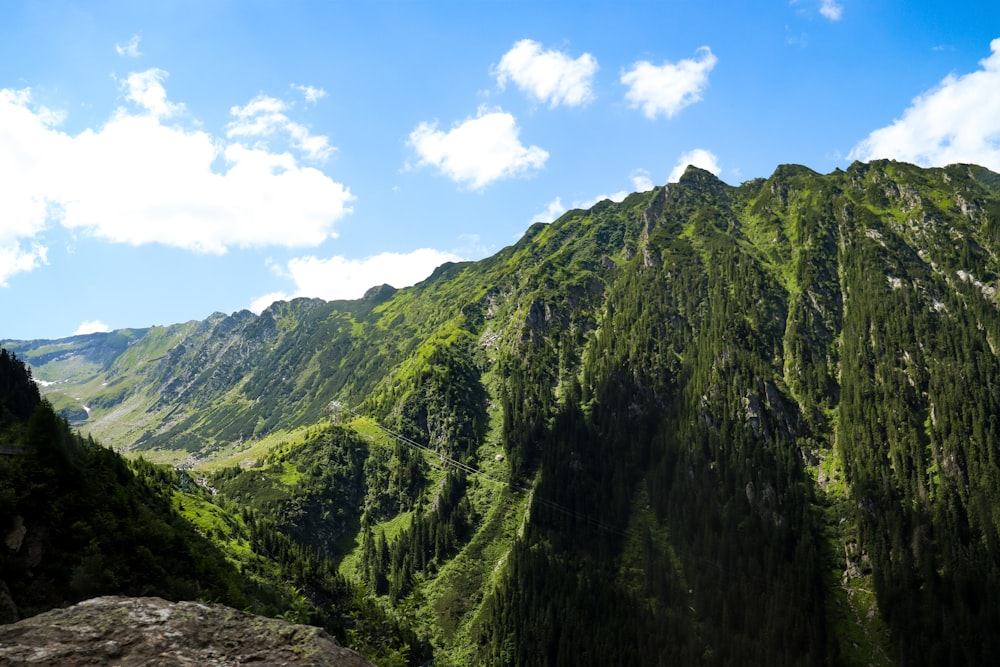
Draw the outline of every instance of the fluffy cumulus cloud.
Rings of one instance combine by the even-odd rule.
[[[992,54],[980,62],[982,69],[960,76],[949,75],[939,85],[916,98],[902,116],[890,125],[876,130],[852,149],[848,158],[865,161],[882,158],[890,158],[926,166],[940,166],[962,162],[979,164],[1000,172],[1000,89],[1000,38],[991,42]]]
[[[838,21],[842,18],[843,10],[843,6],[836,0],[821,0],[820,10],[820,14],[827,19],[831,21]]]
[[[103,322],[99,320],[83,321],[73,334],[74,335],[84,335],[93,333],[106,332],[110,331],[110,328]]]
[[[707,46],[698,48],[695,58],[682,60],[676,63],[667,62],[658,66],[646,61],[640,61],[633,64],[630,69],[622,74],[621,83],[627,86],[626,99],[632,108],[640,108],[648,118],[653,119],[660,115],[671,118],[688,106],[701,100],[703,92],[707,86],[709,74],[717,62],[717,58]]]
[[[154,68],[141,72],[130,73],[122,84],[123,93],[127,99],[157,118],[167,118],[181,114],[185,110],[183,104],[177,104],[169,101],[163,83],[168,76],[167,72],[158,68]],[[120,109],[119,115],[125,115]]]
[[[419,157],[418,166],[433,166],[454,181],[478,190],[495,181],[520,175],[543,167],[549,154],[537,146],[524,146],[519,139],[520,130],[513,115],[499,110],[491,110],[481,107],[476,116],[455,125],[448,131],[439,130],[436,123],[421,123],[409,136],[409,144]]]
[[[71,135],[58,129],[63,114],[33,104],[31,90],[0,89],[0,222],[0,285],[17,272],[28,271],[47,262],[43,231],[54,223],[114,242],[133,244],[156,243],[203,252],[224,253],[229,247],[273,246],[312,247],[335,235],[334,224],[349,212],[353,197],[348,189],[302,161],[321,159],[331,152],[327,138],[315,136],[287,117],[287,104],[262,96],[232,110],[233,119],[224,138],[182,125],[186,107],[169,99],[164,86],[166,71],[152,69],[131,74],[120,83],[127,106],[119,107],[102,126]]]
[[[637,169],[631,174],[630,179],[632,186],[632,190],[620,190],[611,194],[600,194],[593,198],[582,201],[575,201],[572,208],[588,209],[603,200],[609,200],[613,202],[619,203],[625,199],[628,195],[634,192],[645,192],[651,190],[654,186],[651,178],[649,172],[643,169]]]
[[[0,182],[3,186],[0,190],[0,286],[7,286],[9,278],[18,273],[29,271],[47,262],[47,247],[35,239],[45,228],[47,219],[54,206],[47,196],[46,183],[52,163],[46,156],[65,153],[66,137],[56,129],[58,115],[45,108],[28,109],[32,93],[29,89],[19,90],[0,89]]]
[[[289,119],[286,113],[289,109],[289,105],[280,99],[260,94],[244,106],[235,106],[231,108],[230,113],[234,120],[228,125],[227,138],[237,137],[254,140],[259,140],[278,135],[286,135],[293,146],[300,150],[309,159],[322,162],[326,160],[334,150],[330,145],[327,137],[320,135],[312,135],[307,127]],[[312,102],[318,101],[319,91],[315,89],[307,89],[305,93],[307,100],[312,96]]]
[[[446,262],[462,260],[457,255],[428,248],[422,248],[409,253],[383,253],[361,260],[348,259],[340,256],[325,258],[310,256],[291,259],[286,265],[271,267],[280,275],[293,281],[296,287],[293,293],[276,292],[264,295],[254,300],[250,307],[255,312],[260,312],[275,301],[301,297],[321,298],[327,300],[361,298],[368,289],[381,284],[389,284],[397,288],[408,287],[428,277],[434,269]]]
[[[585,105],[594,98],[592,87],[594,76],[599,68],[595,57],[587,52],[575,59],[560,51],[543,49],[541,44],[528,38],[516,43],[502,58],[494,73],[500,87],[504,88],[508,82],[513,81],[523,92],[553,108],[560,105],[575,106]]]
[[[8,279],[15,274],[32,270],[47,263],[47,247],[36,244],[26,247],[16,242],[4,244],[0,244],[0,287],[9,287]]]
[[[646,169],[637,169],[631,174],[630,178],[635,192],[646,192],[651,190],[655,187],[650,174]]]
[[[668,182],[673,183],[678,182],[681,177],[688,166],[694,166],[708,171],[717,176],[721,173],[721,169],[719,165],[717,156],[708,150],[698,148],[691,151],[683,153],[679,158],[675,166],[668,177]]]
[[[557,219],[568,210],[562,203],[561,197],[557,197],[546,205],[545,210],[533,216],[532,221],[539,222],[550,223]]]
[[[654,185],[648,171],[644,169],[636,169],[631,175],[632,190],[621,190],[611,194],[601,194],[589,199],[572,201],[571,209],[589,209],[600,201],[609,200],[616,202],[620,202],[633,192],[645,192],[653,189]],[[552,222],[569,209],[563,205],[561,197],[557,197],[547,205],[546,209],[533,217],[534,222]]]

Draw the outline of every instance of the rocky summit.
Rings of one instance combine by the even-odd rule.
[[[68,667],[100,665],[149,666],[198,665],[202,667],[249,665],[275,665],[329,667],[370,667],[370,663],[355,652],[341,646],[322,629],[251,615],[221,605],[192,602],[171,602],[158,598],[130,598],[109,596],[92,599],[67,608],[57,609],[8,625],[0,625],[0,663],[7,665],[45,665]]]

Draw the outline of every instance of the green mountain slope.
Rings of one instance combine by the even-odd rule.
[[[273,612],[281,593],[241,577],[219,551],[170,508],[170,495],[150,479],[148,463],[132,468],[118,455],[74,434],[39,396],[22,362],[0,348],[0,441],[5,449],[0,461],[0,529],[6,538],[0,556],[4,622],[98,594],[115,592],[185,598],[204,597],[222,599],[233,605]]]
[[[1000,590],[1000,532],[998,476],[1000,207],[1000,176],[969,164],[927,169],[879,161],[824,175],[794,165],[734,188],[693,167],[679,182],[533,226],[518,243],[481,262],[445,265],[418,286],[398,291],[383,287],[352,303],[303,300],[172,327],[109,334],[103,339],[4,343],[33,364],[48,393],[89,408],[84,428],[118,447],[230,464],[209,478],[221,499],[269,512],[287,538],[325,553],[423,628],[440,664],[831,663],[857,664],[984,663],[1000,649],[995,599]],[[314,427],[331,415],[342,425]]]
[[[0,347],[0,536],[0,623],[6,623],[92,597],[104,595],[156,596],[176,600],[218,601],[234,607],[322,626],[387,665],[407,654],[419,662],[429,657],[429,646],[421,642],[405,620],[390,616],[372,597],[340,574],[316,543],[302,544],[287,537],[273,519],[249,507],[215,502],[214,492],[188,475],[138,459],[130,461],[73,431],[41,397],[28,369],[21,360]]]

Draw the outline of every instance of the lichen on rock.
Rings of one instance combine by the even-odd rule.
[[[156,666],[195,665],[202,667],[230,667],[247,664],[328,667],[370,667],[370,663],[357,653],[341,646],[323,629],[256,616],[220,605],[194,602],[171,602],[158,598],[109,597],[92,599],[67,608],[53,610],[0,628],[0,664],[81,667],[85,665]]]

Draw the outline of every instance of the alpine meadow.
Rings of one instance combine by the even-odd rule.
[[[515,243],[481,260],[445,263],[411,288],[373,287],[360,299],[295,298],[277,301],[258,314],[247,310],[176,324],[0,344],[0,621],[8,622],[105,594],[206,601],[320,627],[378,665],[984,665],[1000,656],[1000,174],[969,163],[930,168],[892,160],[868,160],[823,174],[792,164],[734,186],[693,165],[676,182],[565,212],[551,223],[535,223]]]

